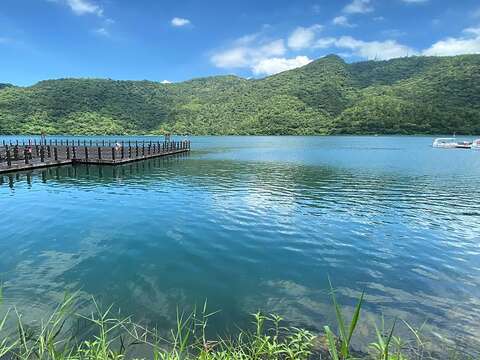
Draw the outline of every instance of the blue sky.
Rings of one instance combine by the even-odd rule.
[[[349,62],[367,59],[386,59],[418,54],[439,56],[466,53],[480,53],[480,2],[476,0],[331,0],[296,1],[292,0],[245,0],[241,1],[199,0],[1,0],[0,8],[0,81],[21,85],[30,85],[40,80],[67,77],[93,77],[176,82],[198,77],[223,74],[234,74],[245,77],[261,77],[303,65],[326,54],[337,53]]]

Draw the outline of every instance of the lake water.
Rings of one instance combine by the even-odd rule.
[[[124,314],[133,314],[137,320],[151,321],[164,329],[173,325],[177,306],[187,309],[208,299],[209,310],[222,310],[211,321],[215,332],[250,323],[249,314],[258,310],[280,313],[291,324],[319,330],[327,323],[335,323],[328,290],[328,275],[338,290],[339,300],[350,313],[362,289],[366,291],[365,319],[370,322],[384,314],[388,320],[396,316],[418,325],[427,319],[429,331],[478,348],[480,325],[480,151],[432,149],[432,137],[191,137],[193,150],[190,155],[135,163],[120,167],[72,166],[0,177],[0,277],[8,304],[16,304],[33,319],[50,310],[66,290],[80,290],[81,297],[96,296],[105,304],[114,303]],[[357,342],[370,338],[372,329],[362,325]]]

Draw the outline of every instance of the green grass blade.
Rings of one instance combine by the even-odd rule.
[[[337,302],[336,299],[333,286],[331,282],[330,278],[328,278],[329,283],[331,292],[331,295],[334,306],[335,311],[340,334],[342,341],[343,341],[347,340],[346,335],[345,323],[344,322],[340,307]]]
[[[329,352],[333,360],[339,360],[339,357],[338,352],[336,347],[336,343],[332,332],[328,326],[326,326],[324,327],[328,343],[328,346]]]
[[[366,291],[363,291],[356,306],[355,310],[349,329],[348,339],[347,341],[349,345],[359,319],[361,307],[362,307],[364,296],[364,292]]]

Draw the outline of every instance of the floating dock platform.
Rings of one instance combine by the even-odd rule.
[[[55,140],[36,142],[3,142],[0,146],[0,174],[49,167],[73,164],[120,165],[131,162],[190,152],[190,140],[157,142],[153,141],[124,141],[120,142],[84,140]]]

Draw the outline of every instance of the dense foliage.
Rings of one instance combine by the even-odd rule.
[[[480,134],[480,55],[469,55],[450,57],[412,57],[383,61],[371,61],[349,64],[332,54],[303,67],[258,80],[248,80],[232,76],[209,77],[175,84],[163,84],[146,81],[119,81],[99,79],[66,79],[43,81],[33,86],[24,88],[0,84],[0,133],[9,134],[17,133],[86,134],[180,133],[201,134],[386,134],[452,133]]]

